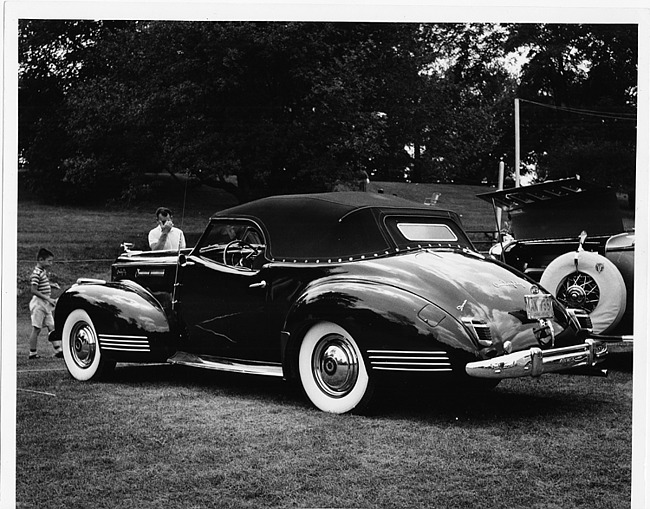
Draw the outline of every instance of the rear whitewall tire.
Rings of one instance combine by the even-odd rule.
[[[111,372],[115,366],[115,362],[107,359],[102,355],[96,330],[92,321],[87,312],[81,309],[75,309],[68,316],[63,327],[62,342],[63,354],[67,369],[73,378],[82,381],[97,379],[102,377]]]
[[[368,374],[360,349],[350,334],[339,325],[329,322],[319,322],[311,327],[305,335],[300,346],[298,364],[301,384],[305,393],[314,406],[325,412],[340,414],[363,410],[369,402],[374,391],[374,385]]]

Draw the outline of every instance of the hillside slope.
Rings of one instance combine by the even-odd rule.
[[[426,184],[391,182],[371,182],[368,187],[368,192],[377,192],[381,190],[386,194],[392,194],[421,204],[435,193],[439,193],[438,201],[436,207],[453,211],[461,215],[464,227],[468,230],[491,230],[495,228],[494,211],[488,203],[476,197],[477,194],[493,191],[493,187],[486,186],[470,185],[440,184],[436,183]]]

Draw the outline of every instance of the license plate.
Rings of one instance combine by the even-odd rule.
[[[551,295],[547,294],[543,294],[539,294],[529,295],[525,295],[526,312],[529,319],[545,319],[554,317],[553,308],[553,303]]]

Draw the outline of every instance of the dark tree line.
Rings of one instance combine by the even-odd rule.
[[[522,151],[526,163],[535,164],[541,178],[578,174],[606,184],[634,186],[637,32],[635,25],[538,25],[349,23],[80,21],[24,20],[20,22],[19,150],[33,189],[61,200],[133,199],[146,192],[146,173],[188,173],[205,184],[225,188],[243,201],[266,194],[329,190],[365,172],[380,180],[479,182],[486,178],[494,180],[499,159],[513,166],[513,98],[529,100],[522,103]],[[502,58],[514,51],[528,51],[528,58],[519,75],[510,72]]]

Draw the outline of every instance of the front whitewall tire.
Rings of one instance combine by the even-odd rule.
[[[63,354],[67,369],[74,378],[81,381],[85,381],[98,378],[114,367],[115,363],[104,359],[102,355],[96,330],[92,321],[87,312],[81,309],[75,309],[68,316],[63,327],[62,342]]]

